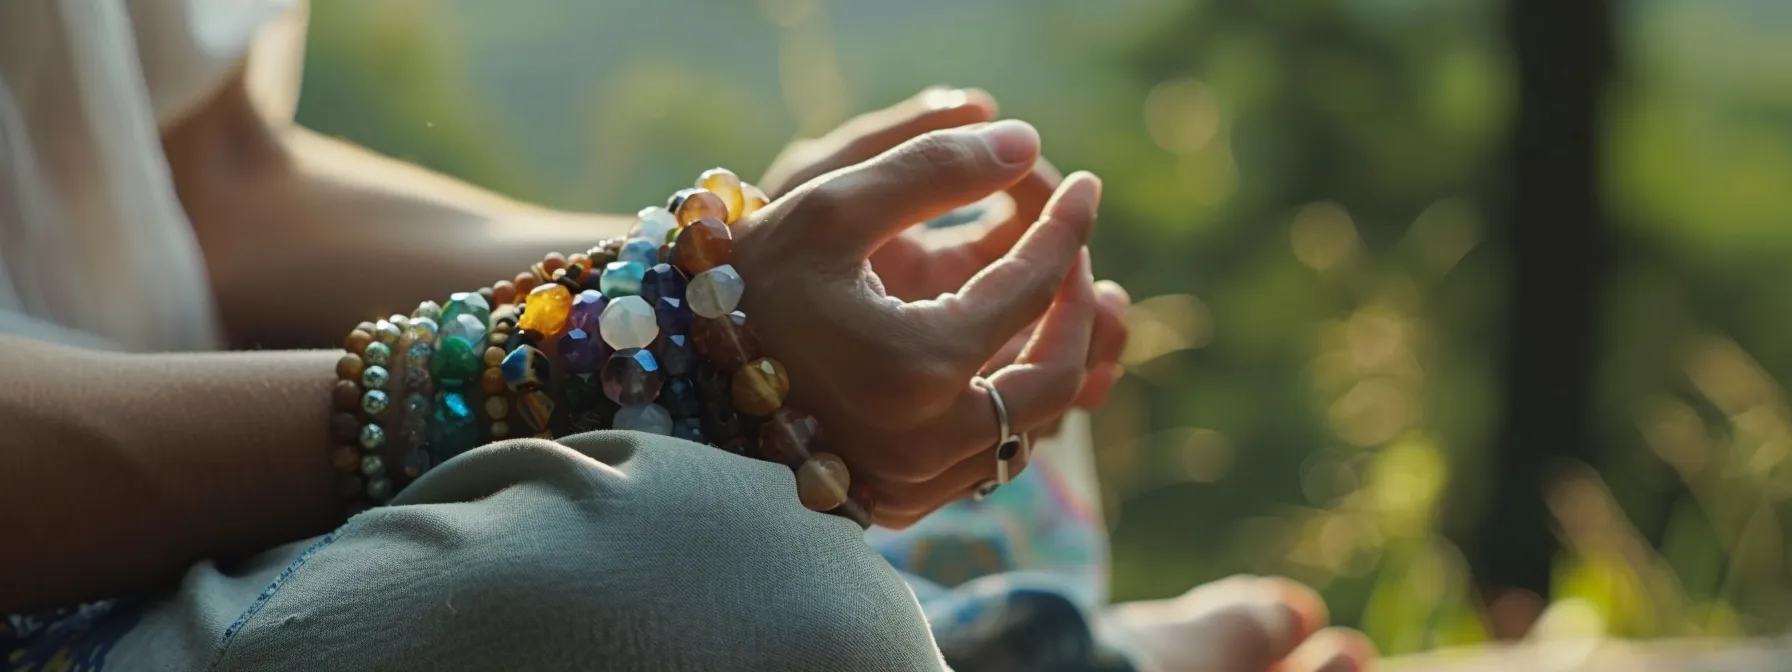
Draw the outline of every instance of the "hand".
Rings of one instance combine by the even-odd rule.
[[[790,406],[813,413],[822,425],[817,448],[840,455],[850,468],[853,483],[867,485],[876,501],[874,516],[879,524],[902,529],[943,504],[966,496],[995,473],[998,432],[991,398],[970,379],[1018,333],[1037,322],[1029,345],[990,378],[1005,400],[1014,432],[1025,432],[1049,422],[1070,407],[1082,386],[1097,310],[1085,246],[1095,221],[1101,182],[1087,173],[1067,178],[1013,247],[955,291],[929,300],[907,301],[887,295],[868,258],[910,223],[925,220],[1012,186],[1030,174],[1038,156],[1038,135],[1024,122],[1004,121],[977,128],[931,132],[860,164],[828,173],[795,189],[740,224],[734,262],[748,281],[744,307],[767,355],[785,363],[791,380]],[[1024,468],[1024,456],[1016,456],[1013,470]]]
[[[1321,596],[1302,584],[1276,577],[1234,576],[1197,587],[1176,598],[1115,604],[1097,616],[1100,627],[1131,646],[1144,670],[1202,672],[1212,671],[1353,672],[1373,668],[1376,649],[1360,632],[1338,627],[1324,628],[1328,613]]]

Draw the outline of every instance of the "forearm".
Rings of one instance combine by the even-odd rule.
[[[0,335],[0,380],[12,381],[0,394],[0,536],[9,550],[0,554],[0,613],[144,591],[178,577],[183,568],[201,558],[247,553],[279,542],[325,532],[343,516],[329,460],[328,420],[334,363],[341,353],[329,351],[175,355],[125,355],[70,349]]]

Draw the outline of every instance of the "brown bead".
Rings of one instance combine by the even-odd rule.
[[[330,432],[331,438],[334,442],[344,444],[356,444],[359,440],[361,429],[361,424],[356,415],[344,412],[333,413],[330,420]]]
[[[345,350],[355,355],[361,355],[365,350],[366,346],[373,342],[374,338],[371,332],[357,329],[350,332],[346,338],[343,346]]]
[[[520,295],[525,295],[539,284],[540,280],[532,273],[526,271],[517,274],[512,281],[515,291]]]
[[[502,420],[506,418],[508,414],[508,401],[505,397],[496,395],[488,397],[484,405],[484,409],[487,416],[493,420]]]
[[[361,356],[356,354],[346,354],[337,361],[336,372],[338,379],[346,381],[360,381],[364,371],[365,363]]]
[[[825,512],[834,509],[846,501],[851,481],[847,467],[840,458],[830,453],[816,453],[796,470],[796,477],[799,499],[805,507],[815,511]]]
[[[335,410],[346,412],[353,412],[359,409],[361,405],[362,389],[357,382],[346,380],[337,380],[334,384],[332,390],[332,403]]]
[[[489,395],[501,394],[507,391],[508,387],[503,376],[501,369],[494,367],[484,369],[481,379],[481,387],[484,392]]]
[[[360,468],[362,460],[362,453],[356,445],[338,445],[331,450],[331,463],[334,470],[339,473],[356,473]]]
[[[568,266],[581,266],[587,269],[593,268],[590,255],[583,252],[568,255],[567,260]]]
[[[698,220],[706,218],[713,219],[720,223],[727,221],[729,211],[725,202],[720,196],[707,190],[697,190],[682,201],[674,214],[680,226],[689,226]]]
[[[514,282],[507,280],[500,280],[492,286],[493,293],[492,300],[494,306],[514,303],[518,294]]]
[[[724,203],[727,209],[727,216],[724,221],[731,224],[742,215],[744,203],[741,179],[733,172],[723,168],[715,168],[701,173],[696,186],[716,194]]]
[[[483,360],[485,367],[490,368],[499,366],[506,354],[500,347],[488,347],[483,354]]]
[[[542,263],[544,270],[551,275],[554,271],[565,268],[568,260],[565,256],[557,252],[553,252],[544,256]]]
[[[784,365],[776,360],[768,358],[759,358],[750,362],[735,372],[732,378],[732,399],[737,410],[746,414],[763,417],[771,414],[780,408],[789,392],[789,377]]]
[[[734,243],[730,230],[719,219],[705,218],[696,221],[680,230],[670,251],[670,263],[685,272],[688,277],[693,277],[702,272],[731,262],[734,251]]]
[[[759,358],[759,343],[744,314],[740,311],[735,311],[721,318],[695,318],[691,327],[693,344],[701,355],[723,371],[732,372],[738,370],[748,362]]]
[[[764,459],[780,463],[795,469],[811,458],[810,447],[819,429],[819,423],[810,415],[793,409],[781,408],[765,421],[760,429],[759,454]]]

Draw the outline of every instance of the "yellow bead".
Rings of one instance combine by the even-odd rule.
[[[761,417],[770,415],[779,409],[789,391],[789,378],[784,366],[775,359],[761,358],[750,362],[734,373],[732,378],[731,395],[736,409],[741,412]]]
[[[743,207],[738,219],[743,219],[751,215],[768,204],[769,200],[763,191],[751,184],[742,184]]]
[[[697,220],[707,218],[714,219],[720,222],[728,218],[729,210],[727,205],[721,197],[714,193],[706,190],[697,190],[684,199],[675,213],[676,218],[680,226],[688,226]]]
[[[557,283],[547,283],[534,288],[527,296],[523,315],[518,324],[519,328],[539,333],[546,337],[554,337],[564,331],[573,301],[573,295],[566,287]]]
[[[727,210],[726,223],[733,224],[743,214],[744,204],[742,189],[742,182],[738,176],[731,171],[719,167],[703,172],[695,186],[711,191],[721,198]]]

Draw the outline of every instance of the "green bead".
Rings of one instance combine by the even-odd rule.
[[[489,304],[480,294],[473,292],[463,292],[452,295],[448,304],[442,311],[442,316],[438,323],[445,326],[453,323],[460,314],[469,314],[476,318],[477,322],[482,325],[488,324],[491,316],[491,308]]]
[[[441,342],[437,351],[430,361],[431,371],[438,382],[445,385],[454,386],[462,384],[479,375],[481,363],[479,356],[475,354],[471,343],[464,339],[455,337],[444,337]]]
[[[457,392],[438,392],[432,408],[433,421],[429,428],[429,441],[438,463],[475,447],[480,441],[479,424],[471,406],[467,402],[465,395]]]

